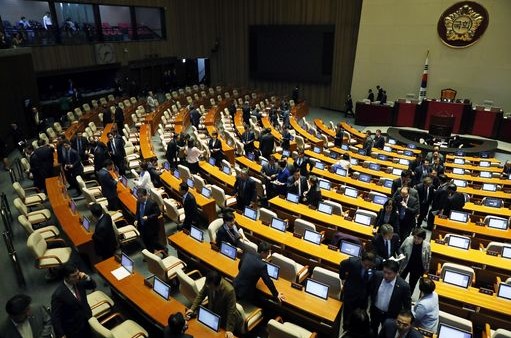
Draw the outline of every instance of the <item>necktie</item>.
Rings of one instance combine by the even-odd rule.
[[[403,206],[401,206],[400,209],[400,214],[399,212],[400,220],[403,220],[405,216],[406,208]]]
[[[302,180],[298,179],[298,195],[301,196],[301,181]]]
[[[112,154],[115,155],[116,153],[115,141],[113,139],[112,141]]]
[[[80,153],[81,143],[80,137],[79,139],[78,137],[77,144],[77,152]]]
[[[145,202],[143,203],[141,203],[140,208],[140,217],[142,224],[143,222],[143,218],[145,210]]]
[[[390,247],[390,243],[389,243],[390,241],[386,239],[385,240],[385,245],[387,254],[387,258],[391,256]]]
[[[426,203],[427,203],[429,196],[429,188],[426,188]]]
[[[66,159],[66,164],[70,164],[70,150],[67,150],[66,153],[66,157],[65,161]]]
[[[80,296],[76,283],[74,286],[75,297],[77,298],[78,301],[82,300],[80,298]]]

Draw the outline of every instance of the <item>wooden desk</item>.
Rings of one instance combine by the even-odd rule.
[[[137,272],[121,280],[117,280],[111,272],[121,265],[112,257],[95,265],[97,273],[108,282],[113,290],[152,321],[157,326],[161,329],[167,326],[169,315],[176,312],[185,313],[186,307],[174,298],[166,301],[144,284],[144,276]],[[195,318],[188,322],[188,330],[185,332],[196,337],[224,337],[226,332],[222,329],[217,333],[199,323]]]
[[[300,135],[306,140],[307,140],[311,143],[316,146],[322,147],[323,145],[323,140],[318,138],[307,131],[306,131],[301,127],[293,116],[291,116],[290,119],[290,123],[292,128]]]
[[[274,281],[276,288],[285,295],[285,300],[277,307],[282,311],[288,312],[292,316],[301,318],[304,324],[314,331],[325,333],[331,336],[338,335],[340,320],[340,312],[342,305],[341,301],[331,298],[323,300],[302,291],[292,288],[289,281],[281,279]],[[182,232],[178,232],[168,237],[169,242],[182,254],[189,259],[193,259],[196,263],[205,265],[208,268],[212,268],[218,271],[232,281],[238,273],[238,267],[239,259],[232,260],[218,252],[211,250],[210,243],[202,242],[198,242]],[[271,297],[271,293],[262,280],[259,280],[257,287],[258,291],[262,293],[267,297]]]
[[[273,127],[270,122],[268,117],[266,116],[261,119],[264,128],[270,128],[271,130],[271,132],[275,139],[279,141],[280,142],[282,142],[282,134]],[[297,148],[296,142],[294,140],[290,142],[290,150],[291,152],[296,150]]]
[[[454,161],[455,158],[462,158],[465,160],[472,162],[488,161],[492,163],[499,163],[501,162],[497,159],[493,157],[494,158],[485,158],[473,156],[459,156],[455,154],[446,154],[445,156],[446,160],[449,160]]]
[[[451,172],[445,172],[445,174],[448,178],[453,179],[464,180],[468,182],[475,182],[481,184],[486,183],[495,184],[503,186],[506,186],[511,185],[511,180],[509,179],[495,178],[494,177],[490,178],[485,178],[478,176],[474,176],[466,174],[464,175],[454,174]]]
[[[355,124],[360,125],[369,126],[373,126],[392,125],[394,118],[394,108],[388,105],[378,104],[373,103],[367,104],[363,102],[356,102],[355,107]]]
[[[336,134],[336,131],[331,129],[326,125],[325,125],[321,119],[314,119],[314,123],[319,130],[323,133],[331,137],[331,138],[335,138]]]
[[[476,204],[472,202],[467,202],[464,206],[464,210],[472,212],[474,214],[481,214],[484,216],[489,215],[487,214],[494,215],[504,217],[511,217],[511,209],[510,209],[506,207],[502,207],[498,208],[485,206],[481,204]]]
[[[113,123],[108,123],[104,128],[100,137],[100,142],[102,142],[106,145],[109,140],[108,139],[108,133],[110,133],[111,132],[113,127]]]
[[[511,199],[511,194],[507,193],[503,191],[487,191],[480,189],[475,189],[471,187],[458,187],[456,192],[466,193],[470,195],[475,195],[483,197],[491,197],[500,198],[504,200],[509,199]]]
[[[358,130],[346,122],[341,122],[341,125],[344,130],[351,134],[351,136],[356,138],[360,140],[360,141],[364,141],[366,138],[367,136],[368,135]]]
[[[189,188],[189,192],[195,197],[197,205],[201,208],[203,212],[207,219],[208,223],[218,218],[216,211],[216,201],[212,198],[206,198],[198,192],[193,188]],[[182,181],[174,176],[168,171],[164,170],[160,176],[165,186],[173,192],[175,196],[182,198],[181,194],[179,192],[179,186]]]
[[[185,107],[182,107],[179,111],[175,118],[175,132],[178,133],[185,132],[188,127],[189,127],[190,123],[190,114],[189,110]]]
[[[478,237],[490,238],[497,241],[511,241],[511,230],[500,230],[491,228],[484,226],[479,226],[474,223],[470,221],[467,223],[462,223],[453,221],[436,216],[434,222],[436,228],[440,228],[444,230],[457,232],[458,233],[470,233]]]
[[[377,184],[372,182],[368,183],[353,179],[353,178],[338,175],[327,170],[321,170],[314,167],[311,172],[316,175],[324,178],[332,182],[340,183],[349,185],[349,186],[368,191],[374,191],[379,192],[385,194],[389,196],[391,195],[391,188],[388,188],[382,185]]]
[[[286,200],[278,196],[277,196],[269,200],[270,205],[283,210],[288,214],[292,214],[301,216],[313,222],[326,225],[329,229],[333,229],[336,231],[348,232],[362,239],[369,239],[373,237],[372,226],[367,226],[351,221],[347,220],[343,217],[338,215],[329,215],[317,210],[311,209],[307,206],[303,204],[293,203]]]
[[[235,161],[235,149],[232,147],[228,145],[228,144],[221,135],[218,135],[218,139],[221,141],[222,149],[223,154],[224,154],[231,165],[233,165]],[[218,131],[214,125],[208,125],[207,124],[206,129],[209,135],[211,136],[214,131]]]
[[[484,171],[498,173],[502,173],[503,168],[499,167],[489,166],[491,167],[484,167],[466,164],[457,164],[453,162],[445,162],[444,164],[445,168],[459,168],[467,170],[475,171],[479,172]]]
[[[232,175],[225,174],[219,167],[211,165],[208,161],[200,161],[199,165],[202,173],[207,179],[207,181],[211,183],[211,181],[217,185],[223,188],[226,193],[232,195],[234,191],[234,185],[236,180],[236,176]]]
[[[375,158],[373,158],[370,156],[358,154],[357,152],[353,152],[348,150],[344,150],[340,148],[336,147],[332,147],[331,146],[330,151],[334,151],[340,154],[344,154],[346,153],[351,156],[350,157],[358,159],[360,161],[368,161],[370,162],[379,164],[383,166],[395,168],[403,170],[407,170],[408,169],[408,165],[401,164],[386,160],[382,160]]]
[[[322,197],[333,201],[338,202],[342,205],[348,204],[357,209],[358,208],[375,212],[379,212],[383,207],[382,205],[379,205],[371,201],[367,201],[360,196],[356,198],[353,198],[337,192],[333,190],[327,190],[321,189]]]
[[[143,160],[148,160],[153,158],[157,158],[157,156],[153,151],[153,149],[151,141],[151,126],[148,124],[145,124],[141,125],[139,133],[140,137],[140,147],[141,155]]]

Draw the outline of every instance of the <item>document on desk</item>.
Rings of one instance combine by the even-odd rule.
[[[122,266],[120,266],[120,267],[112,271],[111,272],[117,280],[121,280],[129,276],[130,274],[128,270]]]

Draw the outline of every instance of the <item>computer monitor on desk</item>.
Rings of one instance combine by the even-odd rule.
[[[347,171],[345,169],[341,168],[337,168],[336,170],[336,174],[342,176],[346,177],[347,175]]]
[[[331,205],[321,202],[318,205],[318,211],[322,212],[326,214],[331,215],[333,212],[333,207]]]
[[[507,219],[495,218],[491,217],[489,218],[488,227],[491,228],[502,230],[507,230],[508,228],[508,221]]]
[[[371,217],[369,216],[357,213],[355,216],[354,221],[357,223],[362,224],[368,226],[371,224]]]
[[[216,159],[212,157],[211,156],[208,160],[209,164],[212,164],[210,165],[215,166],[216,162]]]
[[[450,246],[462,249],[467,250],[470,248],[470,240],[469,238],[453,235],[449,235],[448,240],[448,246]]]
[[[329,181],[322,179],[318,179],[319,185],[319,187],[320,189],[329,190],[331,189],[331,183]]]
[[[91,226],[89,219],[85,216],[84,216],[82,221],[82,225],[85,230],[86,231],[88,232],[90,228],[90,224]]]
[[[465,164],[465,160],[461,158],[455,158],[454,160],[454,164],[464,165]]]
[[[502,257],[507,259],[511,259],[511,247],[510,247],[504,246],[506,247],[503,247],[502,253]]]
[[[325,169],[325,164],[321,162],[317,161],[319,162],[315,162],[314,166],[316,169],[323,170]]]
[[[191,226],[190,232],[190,236],[196,240],[200,242],[203,242],[204,238],[204,232],[196,227],[195,226]]]
[[[218,332],[220,325],[220,319],[221,317],[202,306],[200,306],[198,312],[197,320],[202,324],[216,332]]]
[[[347,197],[357,198],[358,194],[358,191],[356,189],[348,187],[346,187],[344,193],[344,195],[349,196]]]
[[[484,183],[482,187],[482,190],[486,191],[490,191],[495,192],[497,190],[497,186],[495,184],[485,183]]]
[[[349,242],[350,241],[341,240],[340,247],[340,251],[345,254],[352,256],[359,257],[361,252],[361,246],[357,244]]]
[[[303,239],[314,244],[319,245],[321,242],[322,237],[321,233],[314,231],[306,229],[305,228],[304,235]]]
[[[383,161],[385,161],[389,158],[384,154],[378,154],[377,157],[377,159]]]
[[[204,197],[209,199],[211,196],[212,191],[206,187],[202,187],[201,193]]]
[[[402,172],[402,169],[394,168],[392,170],[392,174],[398,176],[400,176]]]
[[[122,184],[126,187],[128,186],[128,181],[127,177],[123,175],[124,176],[121,176],[120,180]],[[167,161],[166,163],[168,163]]]
[[[461,168],[453,168],[452,173],[453,171],[453,174],[459,175],[463,175],[465,174],[465,170]]]
[[[171,166],[170,168],[170,163],[167,161],[165,161],[164,164],[164,169],[168,171],[169,169],[170,171]]]
[[[244,216],[252,220],[257,220],[257,211],[254,209],[247,207],[245,207],[244,212]]]
[[[464,212],[456,211],[451,211],[449,217],[450,220],[465,223],[467,223],[469,218],[468,213]]]
[[[268,262],[264,262],[266,263],[268,275],[273,279],[276,280],[278,280],[280,267],[274,264]]]
[[[453,182],[457,187],[465,187],[467,186],[467,182],[463,180],[454,179]]]
[[[388,197],[387,196],[377,195],[375,194],[373,197],[373,203],[379,204],[380,205],[384,205],[388,199]]]
[[[443,281],[446,283],[457,286],[465,288],[468,288],[470,281],[471,276],[468,274],[463,273],[446,269],[444,273]]]
[[[497,297],[503,298],[509,300],[511,300],[511,285],[504,283],[500,283],[499,286],[497,294]]]
[[[286,231],[287,226],[285,221],[281,219],[273,217],[270,226],[271,228],[284,232]]]
[[[409,165],[409,160],[407,159],[399,159],[399,164],[405,165]]]
[[[413,151],[409,150],[404,150],[403,154],[406,156],[413,156]]]
[[[371,176],[366,174],[360,174],[359,176],[359,180],[362,182],[369,183],[371,180]]]
[[[385,179],[383,182],[383,186],[387,188],[391,188],[393,183],[393,181],[389,179]]]
[[[153,290],[164,299],[169,301],[170,295],[170,286],[155,276],[154,279],[153,286]]]
[[[480,161],[479,166],[482,167],[490,167],[491,165],[492,164],[488,161]]]
[[[122,253],[121,256],[121,265],[128,273],[132,274],[134,271],[134,262],[129,256],[124,253]]]
[[[492,176],[491,172],[483,171],[480,172],[480,177],[483,178],[492,178]]]
[[[299,196],[295,194],[291,193],[288,193],[286,197],[286,200],[293,203],[299,203]]]
[[[236,258],[237,250],[234,246],[230,244],[225,242],[221,242],[220,249],[220,253],[229,258],[233,260],[237,259]]]
[[[319,282],[312,279],[307,279],[305,287],[305,292],[306,292],[315,296],[321,298],[325,300],[328,298],[328,293],[329,289],[328,285]]]
[[[379,164],[375,163],[370,163],[369,165],[369,169],[376,171],[380,171],[381,167]]]
[[[453,327],[446,325],[442,323],[439,326],[438,338],[472,338],[472,334],[469,332],[464,331],[458,328]]]

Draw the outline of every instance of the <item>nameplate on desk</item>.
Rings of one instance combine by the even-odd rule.
[[[300,283],[291,282],[291,287],[298,290],[302,291],[303,289],[303,285],[299,284]]]
[[[431,280],[436,281],[440,281],[440,277],[436,275],[432,274],[428,274],[428,276]]]
[[[332,250],[333,251],[337,251],[338,249],[338,247],[334,245],[328,244],[328,249]]]
[[[487,255],[494,256],[499,256],[499,252],[488,250],[486,252]]]
[[[479,288],[479,292],[483,294],[489,295],[493,295],[494,291],[493,293],[493,290],[485,288]]]
[[[439,218],[443,219],[447,219],[449,217],[446,215],[438,215]]]
[[[431,331],[418,327],[417,329],[419,333],[423,335],[425,337],[433,337],[434,333]]]
[[[302,235],[298,233],[294,232],[293,235],[295,237],[301,239],[302,237]]]
[[[221,251],[220,250],[219,246],[215,243],[211,242],[210,245],[212,250],[217,252]]]
[[[182,230],[184,234],[189,235],[190,235],[190,231],[188,229],[184,229],[184,227]]]
[[[443,245],[445,244],[445,241],[440,239],[435,239],[435,243]]]

